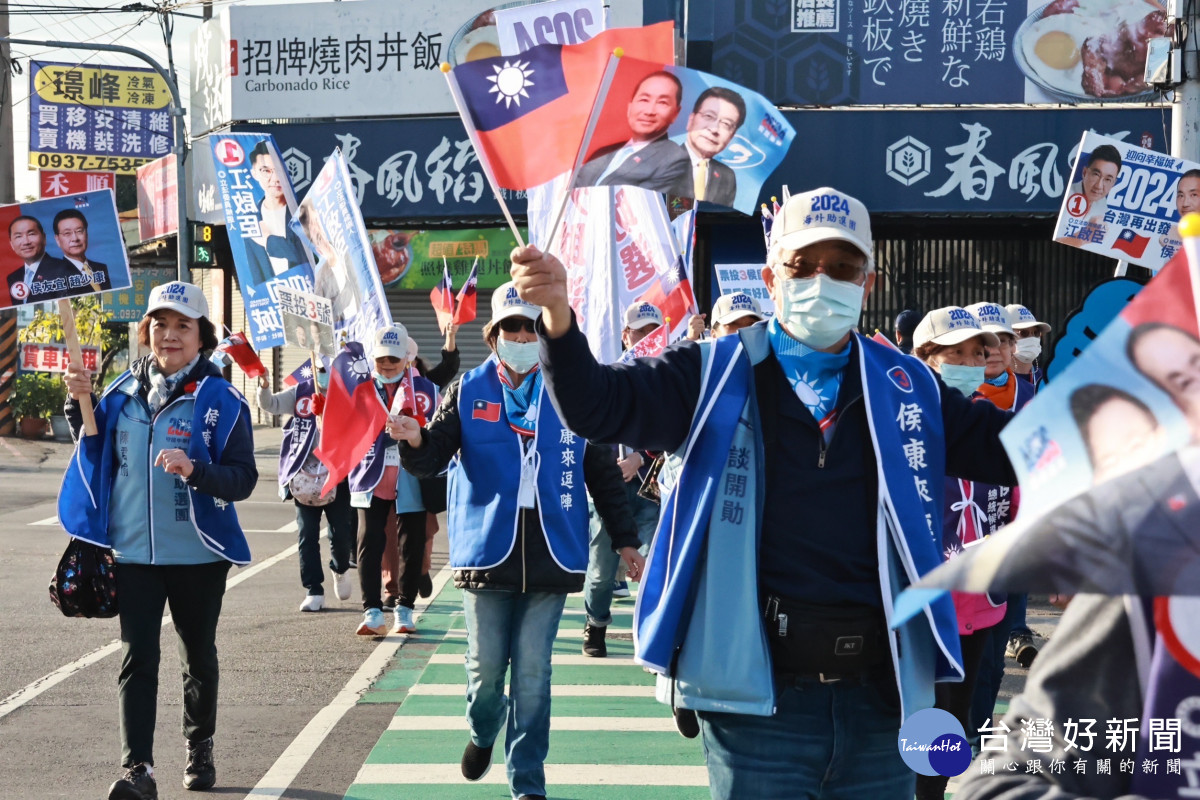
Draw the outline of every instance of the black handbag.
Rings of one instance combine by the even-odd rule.
[[[97,618],[111,618],[118,614],[117,583],[115,573],[115,562],[112,550],[72,537],[49,584],[50,601],[67,617]]]

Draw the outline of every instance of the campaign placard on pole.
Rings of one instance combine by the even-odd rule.
[[[0,207],[0,229],[8,234],[0,241],[0,272],[6,277],[0,292],[0,308],[80,296],[103,291],[126,289],[131,285],[127,255],[121,233],[113,191],[109,189]]]
[[[69,349],[66,344],[42,343],[21,343],[20,348],[20,357],[18,369],[22,370],[55,373],[65,373],[70,362]],[[99,366],[100,348],[96,346],[81,346],[83,368],[95,372]]]
[[[1178,224],[1183,214],[1200,211],[1200,164],[1088,132],[1083,136],[1069,184],[1064,196],[1054,235],[1056,241],[1158,271],[1183,247]]]
[[[717,264],[714,267],[721,296],[741,292],[757,300],[764,316],[769,319],[775,315],[775,306],[763,281],[761,264]],[[710,325],[714,321],[708,320]]]
[[[335,150],[326,162],[300,206],[292,226],[306,237],[319,257],[314,279],[314,293],[331,301],[334,327],[339,339],[362,343],[366,357],[370,358],[375,331],[393,322],[345,160],[340,150]]]
[[[278,346],[285,342],[283,325],[273,293],[279,285],[310,293],[313,288],[312,256],[306,242],[288,225],[298,209],[290,181],[271,136],[267,134],[235,134],[209,137],[215,165],[218,191],[222,202],[238,279],[250,325],[248,332],[257,350]]]
[[[275,290],[283,320],[287,344],[309,351],[315,351],[330,357],[337,355],[334,335],[332,303],[329,299],[314,294],[296,291],[280,286]]]

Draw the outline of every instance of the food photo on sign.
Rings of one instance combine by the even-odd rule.
[[[6,277],[0,295],[0,309],[114,290],[128,289],[131,285],[130,270],[118,219],[114,193],[108,189],[0,207],[0,225],[5,233],[0,246],[0,272]]]

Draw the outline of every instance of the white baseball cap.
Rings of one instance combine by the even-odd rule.
[[[535,321],[541,314],[541,308],[529,303],[520,298],[513,282],[509,281],[495,289],[491,298],[491,321],[497,321],[514,316],[522,316]]]
[[[406,329],[402,324],[395,323],[382,328],[376,333],[373,354],[374,358],[390,356],[404,360],[408,358],[409,337]]]
[[[864,204],[855,198],[831,188],[823,187],[813,191],[792,195],[775,215],[771,228],[771,242],[790,250],[796,250],[815,243],[828,240],[839,240],[847,242],[862,252],[868,260],[872,259],[872,239],[869,214]]]
[[[1028,308],[1020,304],[1011,304],[1005,307],[1008,314],[1011,327],[1016,331],[1036,328],[1040,334],[1050,333],[1052,329],[1048,323],[1038,321]]]
[[[151,291],[147,308],[144,316],[149,316],[152,312],[160,310],[172,310],[192,319],[208,317],[209,311],[208,303],[200,287],[193,284],[179,281],[173,281],[154,287]]]
[[[1009,316],[1005,308],[994,303],[982,302],[966,306],[965,309],[975,316],[984,330],[994,333],[1005,333],[1016,336],[1009,320]]]
[[[713,306],[711,320],[712,324],[726,325],[738,319],[749,316],[761,320],[765,318],[758,302],[755,298],[744,292],[735,292],[728,294],[722,295]]]
[[[652,324],[656,326],[662,325],[664,321],[662,313],[658,307],[648,302],[635,302],[626,309],[624,316],[625,327],[630,329],[637,330]]]
[[[963,308],[955,306],[948,306],[929,312],[916,327],[913,334],[913,343],[916,348],[928,343],[943,345],[952,345],[961,343],[977,336],[982,338],[987,346],[998,346],[999,341],[995,334],[985,330],[975,315]]]

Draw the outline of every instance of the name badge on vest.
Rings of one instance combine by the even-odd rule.
[[[537,453],[531,446],[523,457],[521,465],[521,476],[518,494],[518,508],[534,508],[536,503]]]
[[[400,467],[400,460],[399,449],[397,445],[393,444],[386,447],[384,453],[384,462],[385,468],[393,466]]]

